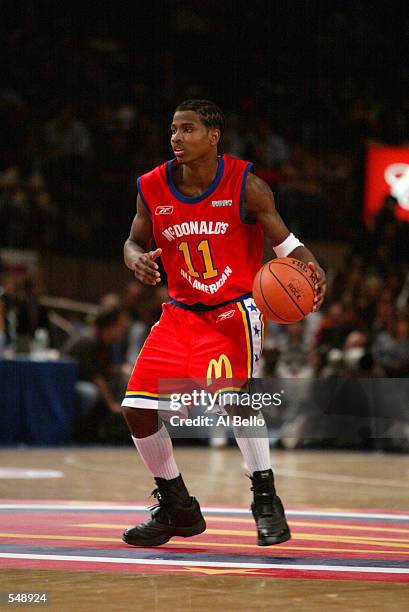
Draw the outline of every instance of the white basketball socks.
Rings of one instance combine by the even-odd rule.
[[[179,471],[173,453],[172,441],[166,428],[163,424],[161,428],[153,435],[143,438],[136,438],[132,436],[133,441],[144,463],[153,476],[170,480],[179,476]],[[271,468],[268,434],[266,425],[256,428],[248,426],[235,426],[233,429],[236,440],[250,475],[257,471],[267,470]],[[253,436],[257,433],[257,437]]]
[[[254,427],[240,425],[233,428],[234,434],[250,475],[257,471],[267,470],[271,468],[271,463],[269,445],[268,433],[266,425],[262,426]],[[256,433],[258,437],[254,437]]]
[[[173,479],[179,476],[179,471],[173,453],[172,441],[166,428],[163,424],[160,430],[150,436],[143,438],[136,438],[132,436],[133,441],[144,463],[153,476],[169,480]]]

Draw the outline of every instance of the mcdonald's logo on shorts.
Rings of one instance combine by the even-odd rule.
[[[210,385],[215,380],[222,378],[227,378],[231,379],[233,375],[232,372],[232,367],[229,358],[225,354],[221,354],[218,359],[212,358],[209,362],[207,370],[207,384]]]

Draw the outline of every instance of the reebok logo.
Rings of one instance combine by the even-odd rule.
[[[230,318],[235,315],[235,310],[231,310],[220,314],[217,318],[216,323]]]
[[[173,213],[174,207],[170,205],[167,206],[163,205],[161,206],[157,206],[155,210],[155,215],[168,215]]]
[[[212,207],[225,207],[232,206],[233,202],[232,198],[227,200],[222,200],[212,201]]]

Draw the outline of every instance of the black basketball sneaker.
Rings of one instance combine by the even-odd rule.
[[[272,470],[255,471],[251,477],[253,496],[254,500],[251,506],[252,513],[256,523],[259,546],[266,546],[278,544],[288,541],[291,537],[290,529],[287,523],[283,506],[280,498],[276,495]]]
[[[123,533],[122,540],[128,544],[140,547],[152,547],[159,546],[167,542],[173,536],[189,537],[205,532],[206,524],[201,512],[198,501],[189,495],[181,475],[171,480],[155,478],[157,487],[152,493],[159,503],[151,509],[151,518],[144,523],[128,529]]]

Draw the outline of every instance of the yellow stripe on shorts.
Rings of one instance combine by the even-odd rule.
[[[153,399],[157,398],[161,398],[170,399],[171,394],[164,394],[154,393],[138,390],[134,390],[136,391],[126,391],[125,395],[127,396],[132,395],[140,395],[152,397]]]
[[[242,315],[244,325],[245,329],[246,341],[247,348],[248,364],[248,378],[251,379],[252,375],[252,355],[250,337],[251,330],[249,329],[246,312],[241,303],[237,301],[237,305]]]

